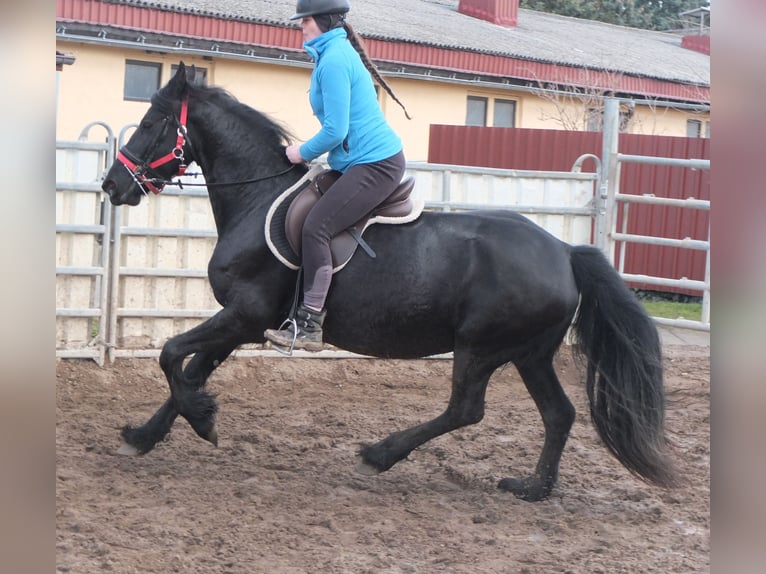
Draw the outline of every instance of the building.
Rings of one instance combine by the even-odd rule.
[[[368,51],[413,118],[408,121],[397,104],[381,89],[380,101],[391,124],[402,135],[408,160],[426,160],[430,124],[441,124],[587,130],[598,129],[602,96],[613,94],[625,100],[623,129],[627,132],[660,135],[707,137],[710,132],[710,67],[709,42],[691,41],[681,35],[640,30],[520,9],[517,0],[353,0],[349,20],[366,42]],[[150,93],[167,81],[180,59],[199,68],[199,79],[225,88],[246,103],[286,124],[299,140],[310,137],[318,127],[306,99],[312,64],[302,48],[302,36],[296,23],[288,21],[296,6],[294,0],[57,0],[56,7],[57,51],[76,60],[59,79],[57,103],[57,139],[76,139],[82,128],[92,121],[104,121],[116,131],[144,115]]]

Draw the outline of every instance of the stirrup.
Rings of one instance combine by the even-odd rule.
[[[286,328],[287,326],[292,325],[293,329],[292,328],[293,333],[292,342],[288,348],[284,348],[270,340],[272,348],[282,355],[288,356],[292,356],[296,340],[297,340],[298,328],[296,319],[294,317],[285,319],[278,330],[280,331]]]

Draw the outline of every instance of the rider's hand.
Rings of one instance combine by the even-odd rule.
[[[293,144],[286,147],[286,155],[289,161],[294,164],[304,163],[304,161],[300,154],[300,146],[296,144]]]

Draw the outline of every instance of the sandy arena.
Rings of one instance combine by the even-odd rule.
[[[668,426],[678,449],[677,463],[686,484],[671,492],[646,485],[626,472],[598,440],[589,418],[582,375],[565,347],[557,361],[557,373],[579,412],[562,459],[559,483],[548,501],[527,503],[495,488],[500,478],[531,473],[542,446],[543,423],[513,366],[494,374],[488,390],[485,420],[429,442],[386,473],[371,477],[354,472],[358,446],[436,416],[444,409],[449,395],[451,362],[444,360],[390,361],[365,359],[232,358],[212,375],[208,388],[219,396],[218,449],[198,438],[180,417],[167,440],[142,458],[116,455],[123,424],[143,424],[169,394],[156,359],[121,360],[103,369],[91,361],[60,360],[57,365],[57,573],[173,573],[290,574],[294,573],[607,574],[623,573],[694,574],[710,571],[710,385],[709,348],[681,346],[665,349],[666,384],[670,397]]]

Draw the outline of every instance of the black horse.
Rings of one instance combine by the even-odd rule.
[[[383,472],[434,437],[483,420],[487,383],[497,367],[514,363],[541,414],[545,430],[544,444],[533,476],[501,479],[498,487],[528,501],[547,498],[557,480],[560,457],[576,414],[555,373],[552,361],[570,326],[574,325],[576,353],[586,360],[586,383],[593,423],[606,446],[629,471],[649,483],[669,487],[675,480],[664,429],[664,397],[660,339],[654,323],[600,251],[591,246],[569,246],[519,214],[501,210],[444,213],[424,212],[418,220],[404,225],[373,225],[364,236],[378,256],[374,259],[360,252],[335,276],[327,303],[324,341],[351,352],[385,358],[416,358],[453,351],[452,393],[445,411],[434,419],[361,448],[360,471]],[[278,327],[291,308],[298,273],[279,262],[267,247],[263,224],[272,201],[304,175],[307,166],[291,166],[283,153],[290,134],[273,121],[218,88],[193,85],[182,63],[172,80],[154,95],[150,108],[106,176],[102,186],[114,205],[137,205],[148,190],[158,192],[192,160],[202,167],[219,236],[208,270],[212,290],[223,309],[199,325],[166,341],[159,360],[172,395],[143,426],[123,429],[123,438],[130,453],[147,453],[168,433],[177,415],[184,417],[200,437],[216,444],[216,401],[203,388],[211,372],[241,344],[264,342],[264,329]]]

